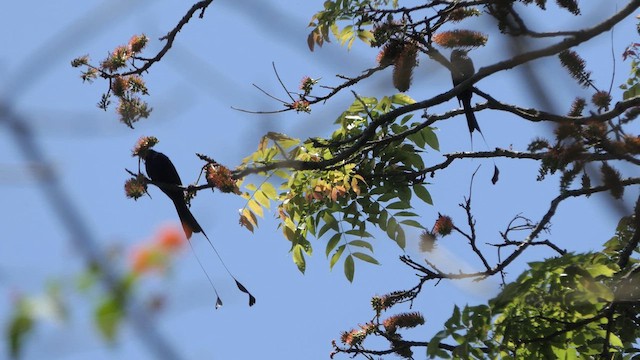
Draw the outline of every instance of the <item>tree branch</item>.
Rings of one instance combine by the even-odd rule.
[[[191,7],[173,29],[163,37],[159,38],[160,42],[166,40],[165,44],[159,52],[153,58],[137,58],[145,62],[143,66],[127,72],[109,74],[101,71],[102,76],[106,78],[114,78],[119,76],[140,75],[145,72],[155,63],[161,60],[171,48],[177,35],[190,20],[197,11],[202,10],[198,18],[203,18],[205,10],[214,0],[204,0],[198,2]]]

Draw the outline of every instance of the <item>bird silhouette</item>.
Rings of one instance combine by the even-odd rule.
[[[472,61],[468,54],[468,50],[454,49],[451,54],[450,61],[452,65],[457,71],[452,71],[452,79],[454,87],[460,84],[472,76],[475,72],[474,66]],[[471,100],[473,92],[470,86],[468,89],[465,89],[457,95],[458,101],[463,107],[467,121],[468,128],[471,135],[475,129],[481,134],[482,134],[471,105]]]
[[[255,303],[255,298],[232,274],[222,259],[215,247],[195,218],[186,203],[183,190],[175,187],[183,185],[175,167],[169,158],[164,154],[148,148],[142,155],[145,162],[145,169],[150,179],[155,182],[162,192],[166,194],[172,201],[176,209],[186,235],[187,239],[191,239],[192,233],[202,233],[205,237],[226,271],[234,280],[238,289],[249,296],[249,307]],[[197,260],[208,279],[215,292],[217,297],[216,304],[216,308],[222,306],[222,302],[216,288],[197,255],[194,251]],[[193,248],[189,240],[189,245]]]
[[[144,157],[145,163],[145,167],[147,174],[152,181],[167,185],[171,185],[182,186],[181,180],[174,165],[168,157],[162,153],[149,149]],[[173,202],[181,222],[187,238],[190,239],[192,234],[201,232],[208,238],[186,204],[183,191],[169,186],[160,186],[160,190],[166,194]]]

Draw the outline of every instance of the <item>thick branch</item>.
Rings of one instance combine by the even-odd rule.
[[[633,0],[627,6],[610,18],[591,28],[577,32],[575,36],[567,38],[551,46],[517,55],[512,58],[480,69],[476,74],[452,89],[429,99],[402,107],[380,116],[372,122],[355,138],[352,146],[337,154],[334,158],[317,162],[308,162],[296,160],[284,160],[250,168],[246,168],[235,172],[236,178],[241,178],[247,175],[261,173],[276,169],[285,168],[296,170],[305,170],[322,169],[346,161],[354,154],[361,150],[373,137],[380,126],[391,123],[399,116],[421,109],[425,109],[449,100],[476,82],[495,73],[513,68],[533,60],[553,55],[589,40],[602,33],[609,30],[617,23],[629,15],[640,6],[640,0]],[[617,105],[615,109],[621,110]]]

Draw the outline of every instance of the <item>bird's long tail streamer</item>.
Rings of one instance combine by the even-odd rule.
[[[215,307],[216,309],[220,308],[223,304],[218,292],[211,278],[205,269],[194,248],[192,244],[190,239],[187,239],[187,240],[196,259],[201,268],[205,274],[213,289],[217,297]]]
[[[213,244],[204,231],[202,231],[202,233],[205,237],[218,258],[226,271],[233,279],[235,281],[236,285],[240,291],[248,295],[249,297],[249,306],[253,306],[255,304],[256,300],[254,296],[249,292],[247,288],[236,279],[230,271],[222,259],[222,258],[217,250]]]

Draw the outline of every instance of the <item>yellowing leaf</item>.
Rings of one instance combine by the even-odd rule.
[[[360,188],[358,184],[358,179],[354,177],[353,177],[351,181],[351,187],[356,195],[360,195]]]
[[[270,203],[269,199],[265,196],[264,192],[260,190],[259,190],[254,193],[254,197],[257,202],[263,207],[266,208],[270,208]]]
[[[254,227],[248,217],[242,214],[240,214],[240,219],[239,221],[240,225],[246,228],[253,233],[254,229]]]
[[[362,41],[368,45],[369,45],[374,38],[373,34],[370,31],[366,30],[358,30],[357,33],[358,38]]]
[[[292,220],[291,218],[287,217],[286,219],[285,217],[284,223],[285,227],[290,229],[295,232],[297,230],[297,226],[295,224]]]
[[[255,215],[249,209],[245,207],[246,208],[243,208],[241,212],[241,216],[246,217],[249,222],[255,226],[257,226],[257,219]]]
[[[399,105],[407,105],[415,103],[416,101],[412,98],[404,93],[400,93],[393,95],[390,99],[392,103]]]
[[[248,205],[251,210],[256,214],[261,217],[264,217],[263,208],[253,199],[252,199],[248,201]]]
[[[260,188],[268,198],[274,200],[276,199],[278,194],[275,188],[272,184],[268,182],[264,182],[261,186]]]

